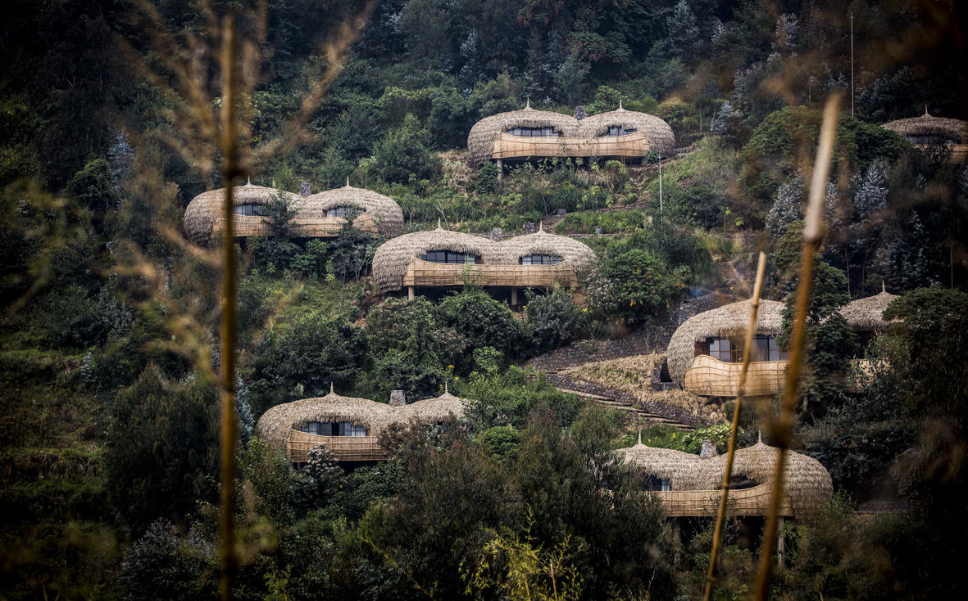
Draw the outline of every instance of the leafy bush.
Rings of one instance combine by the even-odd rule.
[[[438,168],[435,157],[431,151],[431,142],[428,133],[423,129],[415,116],[408,114],[400,128],[390,131],[374,148],[374,172],[385,182],[405,183],[414,180],[431,180],[435,178]]]
[[[494,299],[481,290],[468,290],[461,293],[448,296],[436,306],[436,321],[439,327],[451,330],[455,335],[443,353],[443,359],[455,366],[457,373],[468,374],[473,367],[473,352],[475,348],[489,346],[496,349],[508,358],[514,357],[522,334],[522,327],[507,305]]]
[[[548,294],[537,294],[529,288],[526,292],[526,303],[525,308],[527,321],[525,334],[529,342],[529,354],[536,355],[561,347],[581,337],[584,332],[584,313],[576,304],[571,293],[557,286]]]
[[[590,302],[603,314],[617,317],[629,324],[640,323],[669,310],[672,302],[678,299],[683,290],[688,269],[683,267],[669,269],[657,255],[638,249],[634,249],[606,259],[598,270],[589,277],[586,287]]]
[[[553,411],[562,424],[569,425],[576,419],[583,402],[574,395],[563,393],[549,383],[539,374],[536,379],[530,379],[533,373],[513,366],[504,372],[492,375],[478,374],[466,380],[458,380],[455,394],[470,400],[465,408],[465,418],[475,431],[484,431],[497,426],[510,426],[521,429],[526,425],[529,416],[536,407],[545,406]]]
[[[499,187],[498,176],[499,172],[496,163],[488,162],[481,166],[478,170],[471,178],[467,186],[468,192],[480,194],[492,194],[496,193]]]

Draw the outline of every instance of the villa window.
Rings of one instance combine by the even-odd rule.
[[[543,127],[539,128],[523,127],[516,127],[506,131],[511,135],[522,137],[557,137],[557,133],[553,127]]]
[[[653,475],[645,475],[643,482],[643,490],[648,491],[671,491],[671,483],[669,479],[660,478]]]
[[[553,255],[535,254],[522,256],[520,259],[520,265],[554,265],[562,262],[562,257]]]
[[[308,422],[303,431],[312,434],[324,436],[338,436],[361,437],[367,435],[365,426],[354,425],[350,422]]]
[[[350,207],[338,206],[326,210],[326,217],[330,218],[334,217],[338,217],[342,218],[346,217],[347,212],[365,212],[365,210],[361,210],[354,207]]]
[[[715,359],[725,362],[733,362],[733,351],[731,341],[725,338],[715,338],[711,340],[709,354]]]
[[[420,256],[420,259],[429,262],[445,264],[474,264],[478,262],[478,257],[470,253],[457,252],[445,250],[429,251]]]
[[[767,336],[755,336],[754,343],[754,350],[752,358],[753,361],[779,361],[788,359],[788,353],[781,350],[775,338]]]
[[[633,128],[629,128],[627,129],[621,126],[609,126],[607,133],[604,134],[605,137],[621,136],[631,134],[636,132],[637,130]]]
[[[264,215],[263,207],[256,204],[249,203],[245,204],[237,205],[234,208],[234,213],[237,214],[247,216],[260,216]]]

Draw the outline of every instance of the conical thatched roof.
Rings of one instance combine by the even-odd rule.
[[[680,382],[684,380],[686,371],[692,364],[695,354],[695,343],[700,342],[712,337],[725,337],[741,335],[745,333],[748,326],[751,309],[751,302],[747,300],[730,304],[698,314],[686,320],[672,335],[667,352],[669,372],[674,381]],[[756,334],[775,336],[781,333],[783,303],[761,299],[758,311]]]
[[[882,125],[883,128],[894,131],[905,136],[934,136],[951,139],[958,143],[968,143],[968,122],[956,119],[935,117],[930,115],[926,109],[924,115],[914,118],[903,119],[890,122]]]
[[[699,456],[673,450],[648,447],[640,443],[632,447],[614,451],[615,456],[638,470],[670,481],[673,492],[691,490],[707,490],[712,491],[720,489],[726,467],[727,455],[721,455],[703,460]],[[808,513],[832,495],[832,481],[828,472],[816,459],[788,450],[784,472],[784,491],[797,515]],[[758,484],[770,484],[773,480],[775,465],[779,450],[760,441],[753,446],[736,450],[732,475],[752,480]]]
[[[883,288],[881,293],[873,296],[855,300],[843,307],[839,311],[855,331],[875,331],[883,329],[888,325],[883,318],[883,313],[894,299],[900,297],[886,292]]]
[[[373,257],[372,270],[376,284],[382,293],[401,289],[402,280],[411,261],[428,251],[445,250],[474,254],[482,258],[484,264],[496,264],[501,262],[497,244],[489,239],[464,233],[445,230],[438,225],[436,230],[410,233],[389,240],[379,247]]]
[[[439,397],[401,406],[395,406],[366,399],[340,396],[332,392],[326,396],[299,400],[274,406],[263,414],[256,425],[255,432],[261,439],[280,449],[284,449],[291,429],[302,429],[310,422],[347,422],[367,428],[370,436],[377,436],[390,425],[396,423],[407,423],[414,419],[423,422],[441,421],[451,416],[459,418],[463,415],[463,400],[447,393]]]
[[[616,110],[590,116],[579,122],[579,137],[598,137],[606,134],[610,126],[620,126],[625,129],[633,129],[646,135],[651,150],[664,157],[671,155],[675,145],[675,137],[672,129],[665,121],[658,117],[645,113],[634,111],[628,111],[620,107]]]
[[[221,213],[225,193],[224,188],[207,191],[197,196],[191,201],[186,209],[184,217],[184,223],[186,231],[192,241],[197,244],[207,243],[211,233],[213,225]],[[295,203],[295,196],[286,192],[274,188],[258,186],[248,183],[243,186],[235,186],[233,190],[233,205],[238,206],[247,204],[268,205],[275,195]]]
[[[470,153],[472,167],[478,167],[491,158],[494,141],[505,131],[514,127],[522,127],[533,128],[552,127],[567,137],[578,137],[578,122],[574,117],[553,112],[536,110],[528,106],[522,110],[501,113],[487,117],[477,122],[471,129],[468,136],[468,149]]]
[[[388,236],[394,235],[402,230],[404,225],[404,219],[402,211],[397,203],[391,198],[369,190],[353,187],[348,184],[344,187],[320,192],[298,200],[295,204],[299,217],[316,218],[326,218],[326,211],[337,207],[354,206],[368,212],[376,223],[381,235]]]
[[[533,254],[541,254],[559,256],[564,260],[572,264],[578,272],[582,272],[591,267],[597,260],[597,256],[587,245],[570,237],[557,235],[544,232],[541,225],[537,233],[517,236],[505,240],[497,244],[504,264],[517,265],[521,257]]]

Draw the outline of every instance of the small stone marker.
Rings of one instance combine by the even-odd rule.
[[[311,187],[309,182],[302,182],[300,185],[300,189],[299,193],[301,197],[306,197],[310,196],[311,192]]]
[[[391,390],[389,405],[394,407],[398,407],[406,405],[405,394],[403,390]]]

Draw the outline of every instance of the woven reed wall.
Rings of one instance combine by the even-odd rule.
[[[646,155],[650,149],[649,141],[644,133],[637,133],[616,137],[593,137],[589,138],[575,137],[540,137],[528,138],[502,133],[494,142],[491,159],[562,157],[617,157],[638,158]]]
[[[577,287],[578,281],[574,267],[570,263],[564,262],[554,265],[469,265],[432,263],[415,258],[408,267],[403,279],[403,286],[457,286],[469,283],[485,286],[522,287],[536,287],[549,288],[558,283],[565,287]]]
[[[321,446],[333,453],[338,462],[382,461],[390,458],[389,452],[379,445],[378,437],[374,436],[353,437],[343,436],[325,436],[308,433],[292,428],[286,442],[286,455],[290,462],[297,463],[304,463],[308,461],[308,452],[316,447]]]
[[[687,369],[683,385],[684,389],[695,394],[705,396],[734,397],[737,395],[742,367],[742,363],[725,363],[706,354],[695,357],[691,368]],[[788,361],[754,361],[749,364],[745,396],[773,396],[782,389]]]
[[[684,491],[650,491],[660,501],[667,517],[712,517],[716,515],[721,494],[720,490],[688,490]],[[750,516],[765,516],[769,513],[772,488],[770,484],[761,484],[751,488],[734,490],[730,490],[728,498],[728,508],[731,515]],[[795,511],[788,497],[784,494],[781,503],[779,515],[786,517],[795,517]]]

